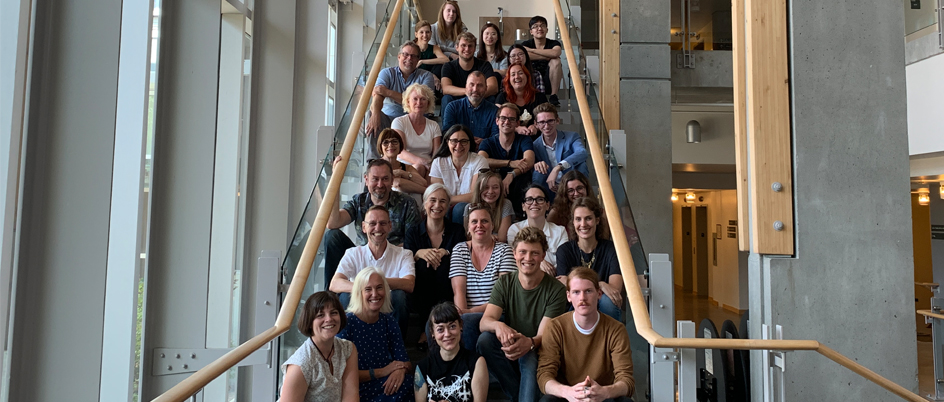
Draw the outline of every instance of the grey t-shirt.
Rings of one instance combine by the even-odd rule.
[[[439,45],[441,50],[448,55],[448,53],[457,54],[456,45],[456,41],[443,41],[439,35],[439,31],[438,22],[431,24],[431,38],[429,43],[433,45]],[[463,23],[461,32],[466,32],[468,27]]]

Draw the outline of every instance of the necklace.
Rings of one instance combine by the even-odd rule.
[[[591,256],[589,261],[586,261],[584,257],[585,253],[581,250],[578,247],[581,263],[582,266],[593,269],[592,268],[593,263],[594,265],[595,259],[595,248],[590,254]]]
[[[309,338],[312,343],[326,362],[330,363],[329,359],[332,355],[334,350],[334,343],[332,340],[332,345],[327,355],[326,355],[318,348],[317,344],[314,343],[313,339]]]

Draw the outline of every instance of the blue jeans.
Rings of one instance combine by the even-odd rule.
[[[498,380],[505,394],[514,402],[536,402],[541,395],[537,385],[536,375],[537,367],[537,351],[530,351],[516,361],[508,360],[501,349],[501,343],[493,332],[483,332],[477,342],[477,352],[485,358],[489,372]]]
[[[450,213],[450,217],[453,223],[456,223],[460,225],[465,225],[464,219],[464,215],[466,206],[470,203],[460,202],[455,205]]]
[[[407,296],[405,291],[401,290],[392,290],[390,295],[393,311],[394,318],[396,319],[401,333],[401,337],[405,338],[409,317],[409,312],[407,302]],[[338,295],[343,308],[346,310],[349,305],[351,297],[351,293],[339,293]]]
[[[622,318],[622,312],[620,306],[616,306],[608,296],[604,294],[598,301],[598,310],[602,313],[607,315],[621,322],[625,323]]]

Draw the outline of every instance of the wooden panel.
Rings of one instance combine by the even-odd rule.
[[[745,0],[745,58],[746,62],[748,129],[750,216],[751,251],[760,254],[793,255],[794,249],[791,138],[789,94],[789,73],[788,69],[786,5],[785,0]],[[772,183],[780,183],[783,189],[778,192],[772,190]],[[775,230],[775,222],[783,222],[782,230]]]
[[[740,251],[750,251],[749,223],[749,206],[747,162],[748,158],[747,142],[746,105],[745,42],[744,31],[745,27],[744,10],[744,0],[732,0],[732,44],[734,96],[735,137],[736,157],[738,228],[738,246]]]
[[[600,80],[598,84],[599,100],[606,128],[610,130],[620,129],[620,102],[619,91],[620,69],[620,4],[618,0],[601,0],[600,14]],[[607,132],[600,135],[608,136]]]

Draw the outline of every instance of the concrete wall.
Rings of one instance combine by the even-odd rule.
[[[944,93],[944,66],[944,55],[938,55],[906,66],[907,88],[907,114],[909,154],[916,155],[944,151],[944,136],[940,121],[941,98]]]
[[[671,115],[672,157],[672,163],[711,164],[723,164],[732,165],[736,163],[734,136],[734,120],[733,111],[727,112],[698,112],[694,111],[688,112],[673,111]],[[702,139],[700,143],[688,143],[686,139],[686,126],[689,120],[697,120],[701,126]]]
[[[790,8],[791,74],[792,91],[796,255],[792,258],[751,255],[751,334],[759,333],[761,322],[782,325],[787,339],[816,339],[908,389],[916,390],[916,350],[914,326],[913,250],[910,223],[906,107],[902,13],[902,2],[873,2],[864,8],[850,2],[794,2]],[[790,353],[785,390],[787,400],[837,400],[880,401],[896,399],[880,387],[814,353]],[[869,26],[868,31],[835,30],[835,26]]]

